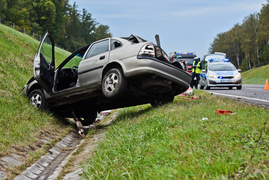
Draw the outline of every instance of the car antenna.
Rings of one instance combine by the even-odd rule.
[[[156,34],[155,37],[157,45],[157,46],[161,47],[160,44],[160,39],[158,34]]]

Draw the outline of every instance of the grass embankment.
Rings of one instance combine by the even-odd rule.
[[[13,146],[21,147],[20,148],[30,152],[37,147],[33,147],[35,141],[39,141],[39,138],[50,134],[52,137],[56,137],[52,134],[67,134],[68,126],[63,127],[63,122],[56,118],[50,113],[39,111],[31,106],[26,97],[22,93],[22,88],[33,75],[33,69],[32,67],[34,54],[35,54],[39,45],[39,41],[36,40],[29,36],[12,29],[1,24],[0,25],[0,107],[0,132],[1,136],[0,141],[0,157],[5,155],[10,152]],[[69,53],[57,48],[56,55],[56,59],[63,60]],[[32,156],[36,156],[33,153]],[[32,148],[28,147],[32,146]]]
[[[265,84],[266,79],[268,79],[269,81],[269,65],[266,65],[261,67],[250,69],[252,70],[247,71],[242,73],[242,76],[243,84]]]
[[[176,97],[173,103],[155,109],[148,105],[139,106],[127,108],[120,110],[116,122],[107,129],[106,138],[96,149],[94,157],[90,157],[84,168],[84,178],[89,179],[264,179],[269,178],[269,125],[268,118],[269,110],[261,107],[255,107],[232,100],[212,95],[202,91],[194,91],[203,99],[185,100],[185,97]],[[214,113],[218,109],[233,111],[233,114],[225,115],[218,115]]]

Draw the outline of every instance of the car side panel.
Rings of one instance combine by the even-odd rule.
[[[104,66],[109,60],[109,57],[110,51],[103,53],[87,59],[82,60],[78,68],[78,77],[80,87],[85,86],[92,84],[101,84],[101,80],[102,70]]]

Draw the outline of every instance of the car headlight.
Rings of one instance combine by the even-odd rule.
[[[236,78],[240,78],[241,76],[241,74],[239,72],[238,74],[233,77]]]
[[[209,77],[212,78],[216,78],[218,77],[211,74],[209,74]]]

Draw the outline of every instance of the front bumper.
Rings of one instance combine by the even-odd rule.
[[[207,81],[208,86],[213,87],[233,87],[242,86],[242,78],[237,78],[225,79],[209,78],[208,76]]]

